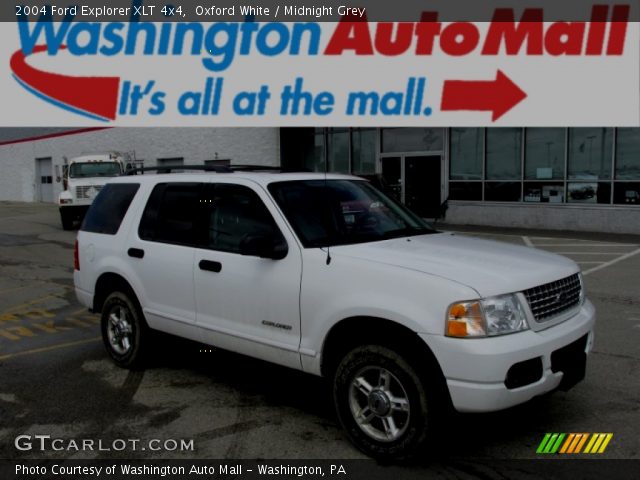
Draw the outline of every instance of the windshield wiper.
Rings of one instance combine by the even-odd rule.
[[[425,227],[410,227],[412,226],[402,228],[390,230],[382,234],[382,238],[385,239],[397,238],[416,235],[431,234],[436,231]]]

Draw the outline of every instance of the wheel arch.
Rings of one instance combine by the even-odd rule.
[[[416,332],[397,322],[383,318],[367,316],[354,316],[339,321],[330,329],[324,340],[321,355],[321,376],[330,377],[339,363],[346,353],[360,345],[375,344],[394,349],[400,354],[405,356],[424,372],[431,374],[436,374],[444,381],[444,375],[437,359],[430,348]]]
[[[131,299],[139,308],[140,306],[137,294],[129,282],[125,278],[118,274],[111,272],[107,272],[100,275],[96,282],[94,293],[92,309],[93,312],[99,312],[101,311],[105,301],[109,294],[115,291],[122,291],[127,294],[131,295]]]

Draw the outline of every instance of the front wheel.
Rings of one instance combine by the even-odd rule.
[[[432,413],[430,409],[434,403],[419,373],[408,361],[395,351],[378,345],[365,345],[357,348],[348,353],[339,364],[334,377],[334,401],[339,419],[353,443],[365,453],[373,457],[383,459],[402,459],[412,457],[426,441],[431,428]]]
[[[148,333],[148,328],[140,309],[130,296],[122,292],[113,292],[106,299],[102,309],[101,326],[103,341],[107,351],[115,363],[120,367],[131,368],[140,366],[144,358]]]

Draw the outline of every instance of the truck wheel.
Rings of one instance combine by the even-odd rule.
[[[68,212],[64,210],[60,210],[60,216],[63,230],[71,230],[73,227],[73,219],[72,215]]]
[[[333,390],[335,407],[340,421],[353,443],[367,455],[380,459],[403,459],[412,457],[426,441],[430,432],[432,413],[429,409],[435,404],[420,375],[407,360],[393,350],[377,345],[365,345],[357,348],[348,353],[341,361],[335,373]]]
[[[102,309],[101,326],[103,341],[106,349],[112,359],[119,367],[132,368],[142,365],[147,347],[146,343],[149,335],[148,327],[137,302],[126,293],[120,292],[113,292],[106,299]]]

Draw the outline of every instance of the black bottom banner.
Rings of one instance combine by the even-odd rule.
[[[190,479],[197,480],[232,479],[251,480],[271,478],[324,478],[351,480],[405,480],[432,478],[453,479],[547,479],[626,479],[640,479],[640,460],[568,459],[544,459],[525,460],[496,460],[486,459],[439,462],[415,462],[408,464],[382,464],[372,460],[146,460],[127,459],[109,460],[102,459],[94,460],[0,460],[0,479],[5,480],[127,480],[142,479],[175,480]]]

